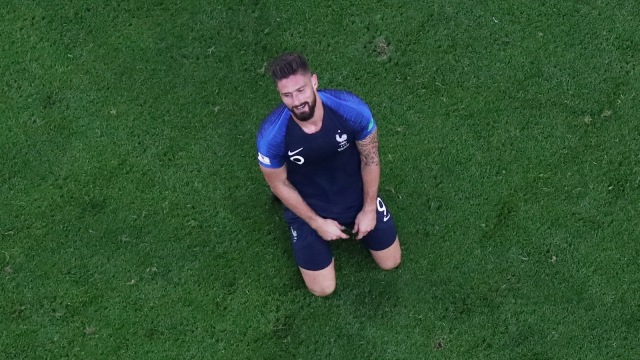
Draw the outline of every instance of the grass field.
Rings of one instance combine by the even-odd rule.
[[[276,1],[82,1],[4,0],[0,17],[0,94],[0,359],[631,359],[640,357],[640,116],[640,3],[629,1],[501,1],[439,0],[420,2],[400,0],[310,2]],[[405,253],[401,269],[381,272],[358,243],[346,241],[334,244],[339,288],[327,299],[308,294],[293,262],[287,229],[257,166],[255,140],[258,124],[280,101],[264,68],[270,58],[290,49],[306,53],[323,87],[353,90],[370,104],[380,129],[382,168],[381,194],[394,215]]]

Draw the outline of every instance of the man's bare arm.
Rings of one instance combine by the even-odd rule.
[[[260,166],[262,172],[271,190],[283,203],[286,206],[302,219],[313,227],[313,224],[318,221],[320,217],[309,207],[292,184],[288,181],[287,177],[286,166],[277,169],[273,169]]]
[[[363,210],[371,211],[371,210],[375,211],[380,177],[380,162],[378,150],[378,134],[377,129],[364,140],[355,142],[360,153],[361,163],[361,169],[363,181],[364,193],[364,201]]]
[[[322,238],[326,240],[334,240],[340,238],[348,238],[348,236],[341,231],[345,228],[333,220],[322,218],[311,209],[292,184],[288,181],[287,176],[286,167],[284,166],[278,169],[271,169],[260,166],[262,172],[271,190],[283,203],[288,208],[301,218],[314,229],[315,229]]]

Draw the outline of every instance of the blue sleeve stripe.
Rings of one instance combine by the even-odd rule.
[[[365,139],[375,131],[377,127],[375,120],[372,117],[369,122],[369,124],[367,128],[364,132],[359,133],[357,137],[356,138],[357,141],[361,141]]]
[[[281,168],[284,164],[284,141],[287,124],[290,114],[287,108],[283,104],[268,116],[262,124],[258,132],[257,139],[258,160],[261,165],[268,168]]]
[[[264,162],[260,160],[259,159],[259,164],[263,167],[271,169],[278,169],[283,167],[285,165],[283,164],[267,164]]]

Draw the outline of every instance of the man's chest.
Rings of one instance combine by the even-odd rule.
[[[300,165],[310,165],[328,161],[338,158],[355,149],[354,138],[353,132],[345,125],[333,119],[325,119],[320,130],[316,133],[310,134],[305,133],[297,124],[293,124],[289,127],[285,141],[285,154],[288,163],[294,163]]]

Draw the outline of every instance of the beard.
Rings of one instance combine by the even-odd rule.
[[[294,115],[296,119],[303,122],[311,120],[315,114],[316,102],[315,93],[314,96],[311,102],[305,102],[300,105],[306,105],[304,106],[308,109],[306,110],[299,111],[294,108],[289,108],[289,109]]]

